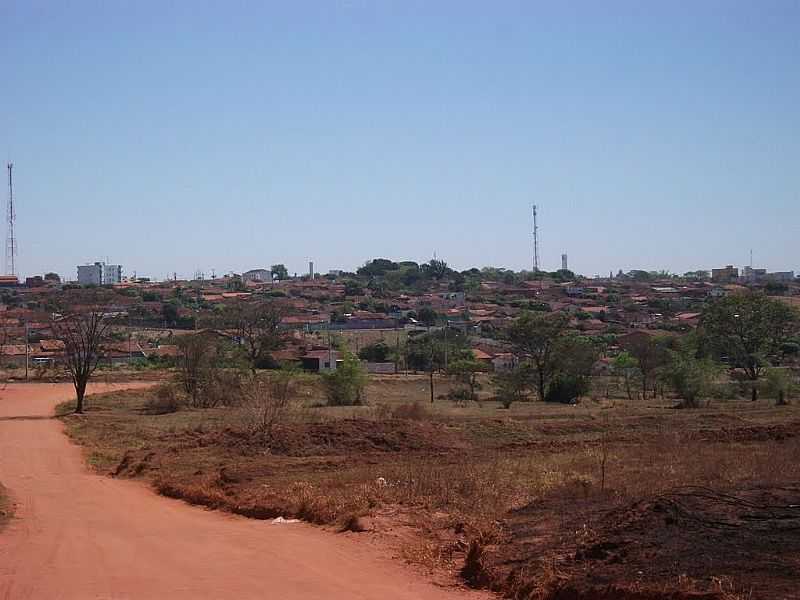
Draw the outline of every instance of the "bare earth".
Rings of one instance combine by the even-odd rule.
[[[302,524],[275,524],[208,511],[157,496],[140,484],[91,474],[84,465],[80,449],[69,442],[59,421],[50,418],[57,403],[74,396],[70,384],[13,384],[0,391],[0,480],[9,490],[16,505],[15,518],[0,535],[0,600],[40,599],[238,599],[389,599],[444,600],[467,596],[480,599],[481,594],[435,587],[358,538],[340,536]],[[132,383],[112,386],[99,384],[91,389],[92,393],[148,385]]]

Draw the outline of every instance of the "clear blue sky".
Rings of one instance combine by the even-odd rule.
[[[456,268],[493,265],[527,269],[531,263],[530,204],[540,204],[542,267],[558,269],[561,252],[569,252],[571,268],[588,275],[629,268],[684,270],[728,264],[745,265],[752,246],[755,266],[800,270],[800,1],[735,2],[399,2],[356,0],[329,2],[54,2],[5,0],[0,3],[0,153],[15,163],[20,271],[24,274],[55,270],[74,279],[77,264],[106,257],[141,275],[241,270],[283,262],[293,271],[304,272],[311,257],[320,270],[356,267],[372,256],[426,260],[435,252]]]

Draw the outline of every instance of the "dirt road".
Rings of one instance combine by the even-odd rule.
[[[84,465],[80,450],[64,436],[60,422],[49,418],[56,403],[73,395],[67,384],[17,384],[0,391],[0,478],[17,503],[15,519],[0,534],[0,600],[115,599],[269,599],[276,600],[307,599],[371,599],[446,600],[460,597],[481,598],[478,594],[438,588],[356,538],[340,536],[302,524],[275,524],[216,513],[157,496],[140,484],[91,474]],[[92,391],[104,391],[109,386],[97,385]]]

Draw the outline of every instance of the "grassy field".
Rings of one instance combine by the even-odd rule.
[[[406,559],[438,569],[458,571],[473,585],[488,587],[515,598],[602,597],[659,598],[645,593],[705,594],[710,598],[754,598],[797,597],[800,562],[800,407],[793,405],[777,408],[772,401],[719,400],[700,410],[675,410],[672,399],[635,402],[619,399],[588,399],[576,406],[519,403],[506,410],[491,400],[460,406],[444,399],[431,404],[426,376],[372,377],[367,393],[369,407],[322,407],[322,394],[315,385],[306,385],[267,443],[249,437],[239,408],[184,409],[168,414],[147,414],[153,391],[123,392],[89,399],[89,418],[65,418],[69,434],[86,448],[88,461],[102,473],[147,479],[162,494],[256,518],[294,516],[343,529],[371,531],[398,545]],[[612,596],[591,595],[610,586],[616,590]],[[437,381],[437,395],[447,391],[447,381]]]

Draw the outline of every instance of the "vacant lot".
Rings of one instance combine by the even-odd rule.
[[[372,405],[358,408],[319,408],[321,396],[314,386],[306,386],[297,405],[275,429],[268,443],[248,436],[237,408],[187,410],[154,416],[147,408],[154,391],[121,392],[91,399],[88,418],[65,418],[70,435],[86,446],[88,459],[98,470],[120,477],[143,477],[163,494],[257,518],[293,515],[350,530],[369,530],[398,547],[406,558],[438,570],[459,571],[472,585],[488,587],[515,598],[798,598],[800,559],[800,411],[797,406],[775,407],[771,401],[715,401],[708,409],[674,410],[669,400],[638,403],[618,400],[586,401],[576,406],[520,403],[505,411],[490,401],[462,407],[441,399],[433,405],[411,401],[427,397],[427,379],[413,376],[374,378],[367,393]]]

